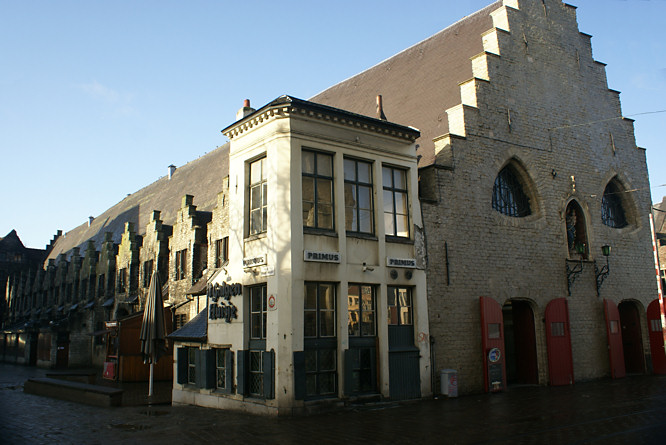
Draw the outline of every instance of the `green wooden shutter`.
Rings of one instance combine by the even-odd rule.
[[[216,370],[215,363],[215,349],[202,350],[198,349],[196,357],[196,383],[198,388],[210,389],[215,387],[215,381],[216,383],[215,374]]]
[[[275,398],[274,392],[275,382],[275,366],[274,364],[275,356],[274,350],[269,351],[262,351],[263,372],[264,396],[267,399],[271,399]]]
[[[305,360],[305,351],[295,351],[293,361],[294,359],[294,396],[296,400],[304,400],[306,396],[306,383]]]
[[[188,353],[187,355],[188,347],[181,347],[177,349],[176,357],[177,363],[177,383],[182,384],[187,384],[188,375]]]
[[[241,395],[247,395],[247,368],[248,362],[247,364],[248,350],[240,350],[236,352],[237,356],[237,393]]]

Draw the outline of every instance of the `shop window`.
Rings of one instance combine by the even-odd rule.
[[[498,174],[494,182],[492,198],[492,208],[497,211],[505,215],[513,217],[524,217],[531,214],[530,201],[526,193],[519,173],[516,167],[511,163],[503,168]]]
[[[333,155],[307,150],[302,150],[302,189],[303,223],[304,227],[330,230],[334,228],[334,224],[333,211],[334,207],[333,190]]]
[[[373,194],[372,167],[372,163],[353,159],[344,159],[345,227],[346,231],[354,233],[370,234],[374,233],[373,203],[372,192]]]
[[[383,184],[384,216],[385,232],[387,236],[403,237],[407,238],[410,236],[409,225],[408,195],[407,190],[407,175],[406,170],[387,166],[382,166]]]
[[[607,185],[603,193],[601,209],[601,216],[603,224],[613,228],[621,228],[628,225],[623,204],[623,195],[624,191],[615,177]]]
[[[585,218],[584,214],[579,204],[573,199],[567,206],[565,217],[567,239],[569,254],[570,258],[574,258],[576,255],[583,259],[587,259],[588,249]]]
[[[152,259],[147,261],[146,260],[143,264],[143,268],[142,285],[144,288],[149,288],[151,279],[152,279],[153,268],[154,263]]]
[[[336,328],[336,298],[335,285],[331,283],[305,282],[304,320],[304,362],[305,394],[307,398],[312,398],[332,396],[337,395],[337,351]]]
[[[187,249],[182,249],[184,250],[177,251],[175,257],[175,280],[180,280],[186,278],[186,274],[187,268],[186,269],[187,259]]]
[[[249,164],[249,236],[266,232],[267,228],[267,198],[266,161],[266,157],[253,162]]]
[[[222,267],[228,260],[228,255],[229,255],[228,251],[229,237],[225,237],[215,241],[215,267],[218,268]]]
[[[413,325],[412,304],[412,295],[411,288],[403,287],[388,287],[388,325]]]
[[[348,332],[349,336],[357,336],[361,337],[374,336],[376,332],[375,313],[375,290],[373,286],[351,284],[348,288]]]

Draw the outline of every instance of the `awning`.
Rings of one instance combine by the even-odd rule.
[[[108,299],[101,305],[106,308],[108,307],[112,307],[114,304],[114,299],[113,297]]]
[[[61,312],[63,311],[65,306],[63,305],[62,305],[57,308],[57,312]]]
[[[93,308],[95,304],[95,300],[92,300],[83,307],[85,309],[89,309]]]
[[[73,304],[69,309],[69,312],[75,311],[78,307],[78,303],[75,303],[77,304]]]
[[[131,296],[124,302],[130,304],[134,304],[138,303],[138,295],[134,295],[132,296]]]

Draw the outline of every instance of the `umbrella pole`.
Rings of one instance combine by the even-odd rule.
[[[154,365],[152,361],[151,360],[150,367],[149,387],[149,389],[148,396],[151,397],[153,396],[153,379]]]

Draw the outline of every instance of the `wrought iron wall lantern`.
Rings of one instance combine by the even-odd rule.
[[[567,283],[568,295],[571,296],[571,287],[574,282],[578,276],[583,270],[583,258],[586,252],[586,245],[583,243],[579,243],[575,245],[576,252],[579,254],[579,260],[577,261],[568,259],[565,261],[566,265],[567,277]],[[570,263],[574,263],[573,267],[570,266]]]
[[[602,253],[606,258],[606,265],[599,269],[597,265],[596,260],[594,266],[595,266],[596,288],[598,298],[600,295],[600,288],[603,282],[608,275],[610,270],[609,267],[609,258],[611,251],[611,246],[605,244],[602,248]]]

